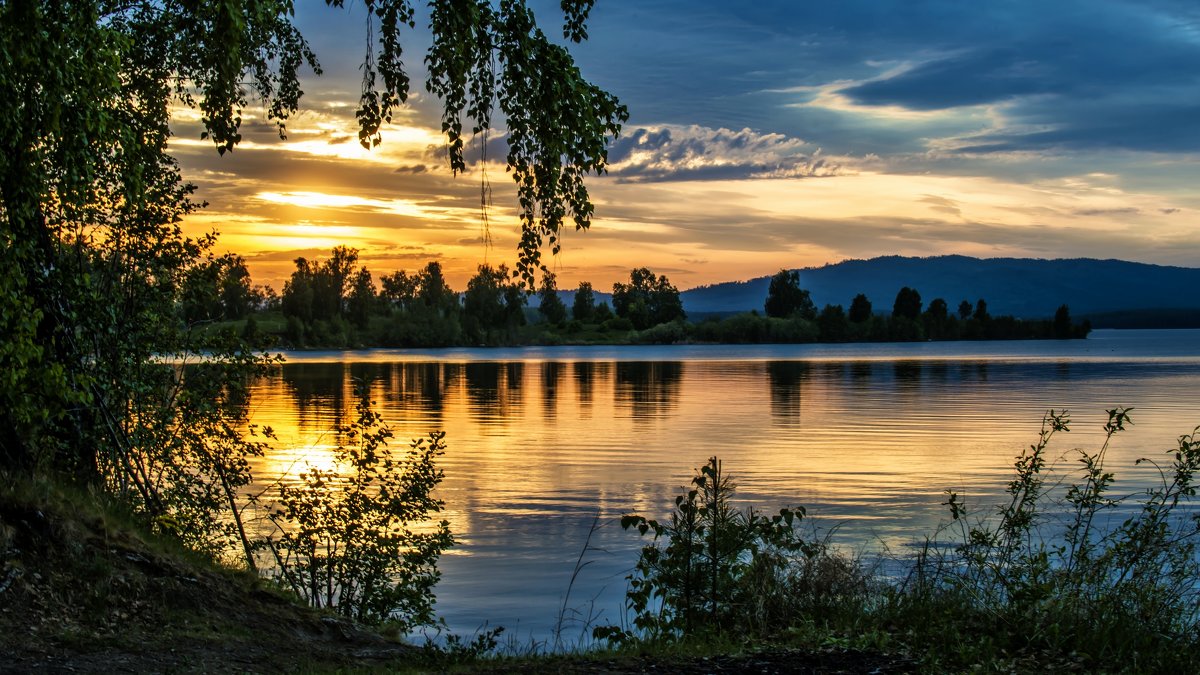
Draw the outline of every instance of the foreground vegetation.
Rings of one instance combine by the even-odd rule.
[[[1066,412],[1047,414],[1038,441],[1016,459],[1005,502],[994,511],[971,511],[957,493],[948,493],[949,526],[932,537],[900,577],[887,577],[817,539],[804,539],[798,532],[804,509],[784,508],[775,515],[735,511],[730,502],[735,486],[716,457],[702,468],[665,522],[628,515],[621,524],[650,537],[629,580],[627,625],[596,627],[594,637],[618,645],[675,643],[734,636],[771,643],[838,644],[908,654],[928,671],[996,671],[1195,672],[1200,666],[1200,514],[1195,503],[1200,457],[1200,429],[1182,437],[1163,463],[1144,458],[1160,470],[1162,483],[1140,494],[1114,497],[1114,476],[1104,464],[1110,441],[1129,424],[1128,410],[1110,410],[1105,445],[1095,452],[1078,451],[1078,470],[1064,472],[1049,465],[1046,453],[1052,436],[1069,430]]]
[[[281,560],[277,583],[218,565],[176,536],[151,532],[119,502],[46,483],[6,479],[0,492],[0,596],[4,601],[0,629],[27,638],[4,647],[13,663],[49,662],[80,669],[112,665],[115,652],[142,669],[200,669],[279,658],[268,669],[382,668],[405,671],[643,672],[647,668],[710,673],[716,666],[770,672],[802,667],[887,672],[1041,672],[1070,669],[1097,672],[1195,672],[1200,665],[1200,516],[1195,500],[1200,458],[1200,429],[1182,437],[1162,460],[1144,459],[1160,469],[1161,483],[1135,495],[1117,496],[1115,476],[1104,464],[1109,445],[1130,422],[1128,410],[1110,410],[1103,447],[1077,453],[1075,468],[1053,466],[1047,455],[1052,438],[1070,429],[1066,412],[1049,412],[1037,441],[1016,459],[1004,502],[994,509],[970,507],[959,494],[947,493],[947,524],[912,558],[890,567],[838,550],[821,537],[805,536],[803,507],[788,506],[772,513],[734,508],[735,482],[715,456],[700,470],[664,520],[628,514],[620,524],[648,539],[629,577],[624,621],[593,628],[593,644],[574,654],[548,653],[549,645],[506,645],[497,630],[413,648],[362,629],[337,614],[384,627],[393,637],[431,619],[433,577],[421,578],[389,567],[382,548],[350,567],[326,550],[298,569]],[[346,524],[306,518],[274,550],[301,554],[304,541],[338,542]],[[355,454],[368,474],[386,436],[366,408],[360,410],[362,435]],[[307,591],[340,582],[326,572],[335,569],[359,585],[346,586],[347,602],[314,601]],[[292,514],[312,513],[314,488],[333,477],[313,472],[306,480],[309,505]],[[347,506],[370,504],[352,479],[340,493]],[[295,603],[331,609],[324,619]],[[172,651],[146,647],[167,639]],[[320,583],[297,583],[305,574]]]

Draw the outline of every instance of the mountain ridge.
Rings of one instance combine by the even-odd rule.
[[[866,293],[877,313],[890,313],[896,294],[903,285],[918,290],[925,305],[941,296],[953,311],[963,299],[973,304],[982,297],[993,315],[1006,314],[1029,319],[1052,317],[1059,306],[1066,303],[1074,315],[1152,309],[1200,309],[1200,268],[1157,265],[1113,259],[1075,258],[1042,259],[1032,258],[977,258],[961,255],[910,257],[894,255],[863,259],[850,259],[817,267],[798,268],[801,287],[809,290],[816,305],[839,304],[846,308],[857,293]],[[763,309],[770,275],[743,280],[699,286],[680,293],[686,311],[693,314],[730,313]]]

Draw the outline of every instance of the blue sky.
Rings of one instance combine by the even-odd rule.
[[[564,251],[552,264],[566,285],[588,279],[603,288],[641,264],[666,273],[681,287],[768,274],[775,270],[885,254],[1120,258],[1193,267],[1200,259],[1197,183],[1200,167],[1200,2],[942,2],[892,1],[820,3],[598,0],[590,24],[590,41],[571,48],[584,74],[622,99],[632,117],[611,149],[611,173],[591,182],[598,213],[592,231],[565,237]],[[264,124],[248,121],[245,146],[223,159],[196,140],[195,122],[178,114],[176,153],[210,207],[188,226],[220,229],[226,246],[247,255],[258,278],[282,279],[296,254],[314,255],[340,240],[359,247],[374,270],[411,269],[438,258],[461,287],[478,262],[512,262],[516,239],[512,189],[500,167],[486,167],[495,193],[486,230],[479,217],[480,168],[453,179],[439,157],[436,102],[420,94],[369,158],[355,149],[353,111],[364,44],[364,9],[329,10],[316,2],[297,18],[326,69],[324,77],[305,80],[307,112],[292,123],[288,142],[276,142]],[[427,38],[417,29],[408,47],[414,83],[422,83],[421,58]],[[531,2],[546,32],[557,33],[557,2]]]

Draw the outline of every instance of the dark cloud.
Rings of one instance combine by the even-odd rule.
[[[1162,153],[1192,153],[1200,151],[1200,126],[1194,123],[1200,116],[1200,103],[1184,98],[1182,93],[1177,99],[1160,92],[1156,97],[1131,100],[1113,100],[1115,96],[1089,101],[1044,100],[1027,102],[1011,113],[1015,128],[982,135],[969,139],[974,142],[958,148],[958,152],[975,154],[1020,151],[1064,150],[1099,151],[1116,149]],[[1136,92],[1129,92],[1129,96],[1137,96]],[[1200,95],[1199,90],[1189,96]]]
[[[994,134],[964,143],[971,152],[989,154],[1026,150],[1100,151],[1116,148],[1162,152],[1192,152],[1200,149],[1200,127],[1194,124],[1200,72],[1200,21],[1195,3],[1165,0],[1137,3],[1114,0],[1019,0],[1001,3],[913,2],[906,0],[855,0],[833,3],[679,1],[649,0],[597,6],[591,42],[579,51],[584,67],[627,100],[637,124],[696,124],[712,128],[747,128],[801,137],[833,154],[912,152],[938,138],[969,137],[973,132]],[[1003,116],[981,123],[941,118],[928,125],[903,119],[881,120],[867,113],[871,107],[896,106],[916,111],[950,111],[995,103],[1005,105]],[[867,112],[811,106],[816,88],[843,83],[840,93]]]
[[[898,105],[915,110],[933,110],[1000,102],[1024,95],[1062,93],[1065,80],[1073,87],[1075,83],[1056,71],[1055,64],[1027,57],[1020,49],[1000,47],[968,52],[958,56],[936,60],[890,78],[875,81],[839,90],[854,101],[866,105]]]
[[[298,249],[275,251],[266,251],[244,256],[248,261],[257,263],[268,262],[291,262],[298,258],[303,258],[311,260],[327,257],[330,255],[330,250],[322,248],[306,248],[302,249]]]
[[[958,202],[947,198],[934,195],[924,195],[920,201],[931,204],[932,210],[948,214],[957,217],[961,217],[962,213]]]

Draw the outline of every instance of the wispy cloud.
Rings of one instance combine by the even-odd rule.
[[[830,176],[841,172],[843,168],[822,158],[820,150],[801,140],[776,133],[759,133],[747,128],[738,131],[722,128],[714,129],[697,126],[665,126],[639,128],[618,139],[610,150],[610,173],[620,180],[632,182],[774,178],[800,178]]]
[[[294,192],[260,192],[254,195],[255,200],[310,209],[359,210],[433,220],[460,219],[472,217],[477,212],[461,208],[438,206],[409,199],[380,199],[351,195],[304,191]]]

